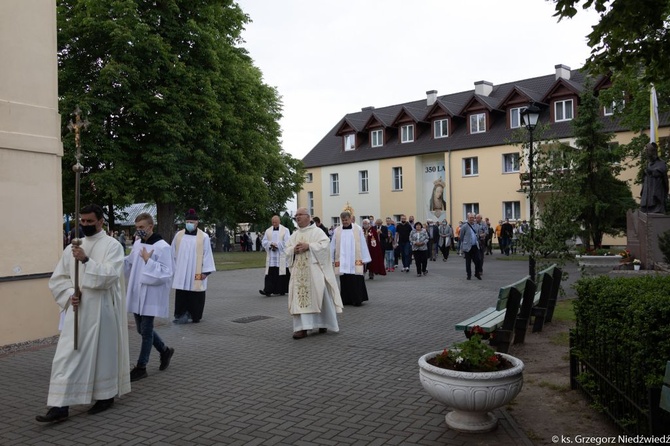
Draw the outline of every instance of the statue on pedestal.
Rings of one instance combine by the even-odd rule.
[[[645,153],[648,160],[648,164],[644,171],[641,194],[640,210],[645,213],[658,213],[665,214],[666,210],[666,200],[668,195],[669,187],[667,167],[665,161],[661,160],[658,155],[658,148],[656,143],[652,142],[645,145]]]

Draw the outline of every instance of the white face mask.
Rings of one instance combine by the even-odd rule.
[[[196,229],[196,225],[193,223],[186,223],[186,225],[185,226],[187,231],[192,232]]]

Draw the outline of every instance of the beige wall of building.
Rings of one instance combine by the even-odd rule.
[[[58,113],[57,64],[56,51],[56,2],[42,0],[3,0],[0,4],[0,58],[3,67],[0,71],[0,201],[6,217],[0,221],[1,247],[3,254],[0,261],[0,345],[6,345],[57,335],[58,311],[47,285],[48,278],[59,258],[62,251],[62,221],[60,117]]]

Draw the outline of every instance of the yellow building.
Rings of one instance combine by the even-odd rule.
[[[508,144],[514,131],[522,127],[521,112],[532,102],[541,108],[540,123],[550,123],[550,134],[561,142],[573,143],[571,122],[579,111],[579,98],[584,86],[585,74],[562,65],[556,65],[554,74],[497,85],[484,81],[475,82],[473,90],[438,96],[436,91],[427,91],[426,99],[379,108],[367,107],[358,112],[347,114],[333,128],[303,159],[307,172],[307,181],[298,196],[298,205],[306,207],[327,226],[339,224],[339,213],[347,202],[354,208],[359,219],[372,215],[376,218],[390,216],[398,220],[399,214],[414,215],[417,221],[446,219],[452,226],[463,220],[468,212],[480,213],[494,222],[508,217],[511,221],[530,220],[529,204],[521,179],[525,168],[520,147]],[[629,143],[634,135],[617,125],[610,108],[603,108],[602,113],[605,131],[616,133],[615,142]],[[596,83],[596,89],[609,87],[605,77]],[[605,239],[606,244],[626,244],[623,240]],[[631,182],[634,196],[639,197],[639,187]],[[635,172],[624,172],[624,178],[633,180]],[[541,209],[541,196],[537,205]]]
[[[61,122],[58,110],[56,35],[56,2],[44,1],[4,0],[0,4],[0,58],[2,65],[0,72],[0,196],[4,217],[0,221],[0,236],[2,253],[0,263],[0,346],[52,336],[58,333],[58,309],[46,284],[63,249],[61,179],[62,144],[60,139]]]

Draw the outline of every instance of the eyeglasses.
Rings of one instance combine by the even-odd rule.
[[[305,216],[309,214],[295,214],[295,217],[301,216]]]

